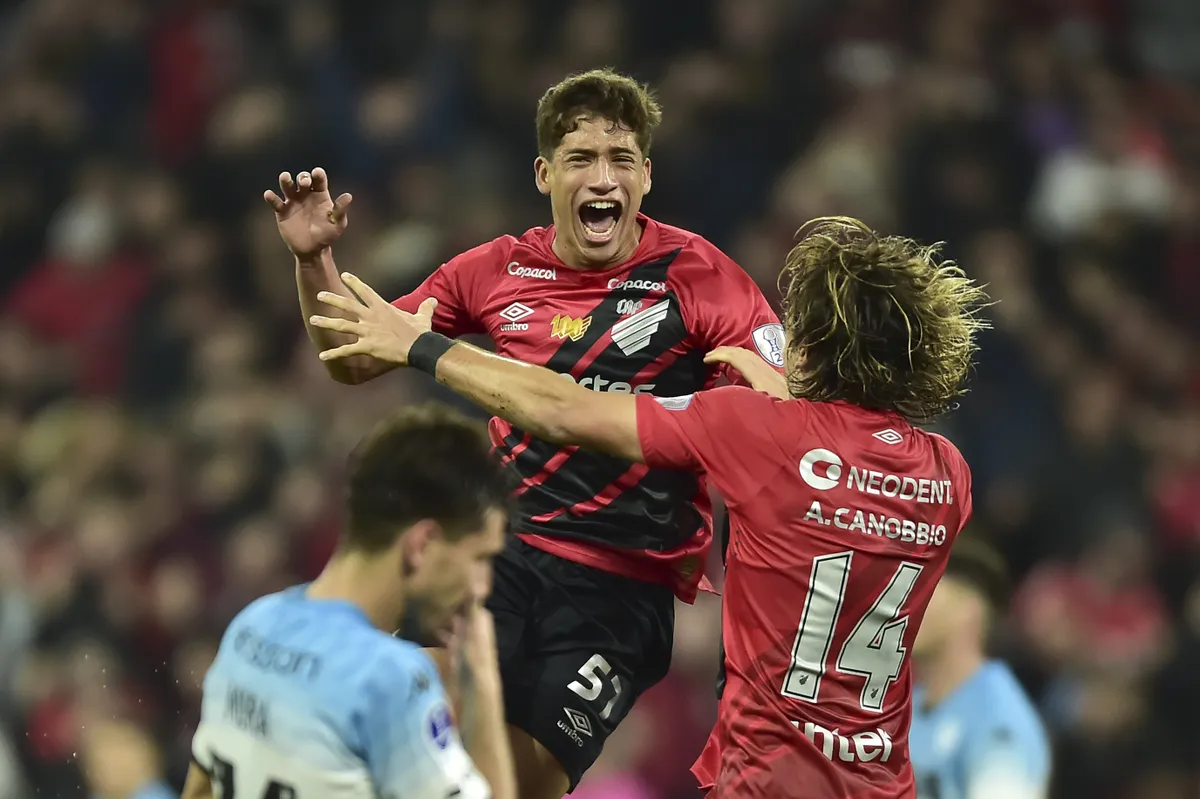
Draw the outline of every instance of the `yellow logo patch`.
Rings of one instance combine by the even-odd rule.
[[[590,316],[577,319],[564,315],[558,314],[553,317],[551,324],[551,337],[559,339],[569,339],[573,341],[579,341],[584,335],[590,326],[592,320]]]

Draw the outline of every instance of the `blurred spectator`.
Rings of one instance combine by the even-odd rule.
[[[282,171],[325,166],[337,190],[357,195],[338,261],[392,292],[405,292],[455,252],[549,219],[530,178],[533,109],[544,87],[573,69],[610,64],[655,84],[665,107],[646,212],[699,231],[729,251],[769,293],[799,223],[820,214],[856,213],[879,229],[941,242],[997,299],[970,396],[938,428],[962,447],[974,469],[976,521],[1004,549],[1023,584],[1004,643],[1057,734],[1056,797],[1195,797],[1200,781],[1195,670],[1200,666],[1200,187],[1200,5],[1182,0],[1051,2],[985,0],[707,0],[687,7],[622,0],[443,0],[243,3],[37,0],[5,7],[0,108],[0,555],[0,796],[123,799],[181,786],[202,678],[228,617],[252,597],[315,574],[336,542],[341,461],[366,424],[394,405],[443,394],[424,377],[398,372],[352,389],[326,379],[298,320],[292,266],[260,197]],[[712,724],[719,604],[709,596],[679,611],[673,672],[637,705],[578,795],[696,799],[688,768]]]
[[[174,799],[178,796],[163,781],[156,748],[146,732],[127,722],[100,721],[84,736],[81,746],[81,757],[83,771],[93,799]]]

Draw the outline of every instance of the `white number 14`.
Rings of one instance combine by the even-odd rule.
[[[905,562],[901,564],[870,610],[859,620],[837,657],[835,667],[838,671],[863,677],[865,681],[860,697],[862,709],[880,713],[889,687],[898,677],[907,652],[902,643],[909,617],[898,616],[923,568],[917,564]],[[782,687],[783,696],[816,704],[828,663],[850,576],[853,552],[843,552],[814,559],[804,608],[793,647],[791,662]]]

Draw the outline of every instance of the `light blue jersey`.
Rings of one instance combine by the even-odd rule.
[[[1047,795],[1051,764],[1049,740],[1036,709],[1009,668],[999,661],[989,661],[932,709],[924,706],[925,690],[918,684],[913,696],[913,719],[909,743],[911,760],[916,776],[919,799],[1041,799]]]
[[[339,600],[309,599],[302,586],[258,599],[240,613],[225,632],[215,662],[206,676],[200,723],[193,742],[193,759],[210,774],[217,799],[450,799],[487,799],[491,792],[464,749],[451,717],[443,686],[432,660],[418,647],[377,630],[356,606]]]

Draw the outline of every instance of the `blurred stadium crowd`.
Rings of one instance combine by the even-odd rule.
[[[1009,554],[1017,583],[1011,616],[997,641],[1040,702],[1056,742],[1055,797],[1183,799],[1200,795],[1200,83],[1200,4],[1190,0],[376,0],[32,0],[0,3],[0,788],[0,796],[129,798],[157,773],[177,787],[186,765],[200,682],[224,623],[249,599],[316,574],[337,537],[340,465],[354,438],[387,409],[436,391],[422,375],[395,374],[353,389],[329,381],[302,334],[290,261],[261,197],[280,171],[325,166],[337,191],[357,194],[338,263],[399,295],[450,255],[491,237],[549,221],[548,206],[532,187],[533,109],[541,90],[571,71],[609,64],[656,84],[667,115],[655,145],[650,215],[703,233],[736,258],[769,293],[798,223],[817,214],[851,213],[884,230],[940,241],[998,298],[972,393],[943,427],[973,464],[978,527]],[[718,605],[710,597],[680,612],[674,672],[637,707],[577,796],[650,799],[696,797],[688,767],[712,720]],[[107,723],[126,718],[149,737]]]

